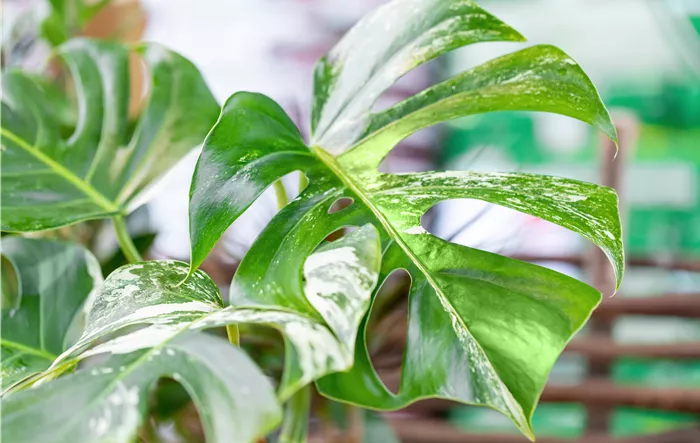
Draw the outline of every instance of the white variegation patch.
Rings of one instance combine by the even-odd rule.
[[[115,338],[99,345],[81,354],[81,358],[85,358],[96,355],[105,353],[118,354],[127,354],[138,350],[152,348],[161,345],[176,336],[183,328],[178,325],[153,325]]]
[[[139,393],[137,387],[128,387],[122,382],[117,382],[114,390],[94,413],[87,418],[88,431],[99,441],[108,441],[123,442],[128,441],[134,437],[140,421],[140,413],[138,408],[139,402]]]
[[[379,249],[378,234],[373,226],[368,225],[326,246],[308,257],[304,264],[303,272],[306,280],[305,293],[308,300],[321,315],[339,339],[349,350],[353,349],[359,325],[369,306],[372,292],[377,283],[379,267]]]

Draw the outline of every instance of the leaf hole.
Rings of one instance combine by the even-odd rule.
[[[335,241],[358,229],[358,226],[345,226],[334,231],[327,235],[322,243],[317,246],[320,246],[328,242]]]
[[[518,256],[566,256],[579,254],[584,246],[583,237],[555,224],[512,209],[475,199],[451,199],[436,204],[422,216],[421,224],[428,232],[444,240],[463,245],[505,255]]]
[[[229,263],[237,263],[243,257],[255,240],[275,215],[280,211],[279,207],[278,190],[273,182],[253,203],[225,232],[212,254],[219,254],[219,260]],[[300,171],[292,171],[279,179],[283,185],[287,201],[292,201],[299,195]]]
[[[396,269],[389,274],[381,284],[374,301],[367,329],[367,344],[371,360],[380,378],[392,392],[397,393],[399,384],[402,362],[406,347],[408,320],[408,296],[411,284],[410,274],[404,269]]]
[[[419,130],[398,143],[382,161],[378,169],[382,172],[389,173],[400,173],[419,172],[436,169],[436,147],[440,143],[444,124],[439,124]]]
[[[354,200],[348,197],[342,197],[333,202],[330,206],[328,210],[328,214],[332,214],[338,212],[347,208],[353,204]]]
[[[182,384],[174,379],[169,377],[163,377],[158,380],[149,400],[149,410],[152,411],[153,416],[158,422],[175,420],[179,414],[185,410],[192,409],[191,413],[195,414],[193,418],[197,418],[198,412],[192,403],[192,398]]]
[[[14,263],[4,255],[0,257],[0,281],[2,289],[0,305],[0,309],[11,311],[19,309],[21,300],[21,292],[22,290],[20,276],[18,271]]]

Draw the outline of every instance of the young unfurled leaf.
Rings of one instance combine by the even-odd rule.
[[[408,342],[399,394],[392,394],[377,377],[367,355],[363,332],[358,339],[353,369],[330,375],[317,383],[321,392],[331,398],[377,409],[396,409],[425,397],[440,397],[495,408],[510,417],[525,435],[532,437],[530,418],[554,361],[600,300],[600,293],[584,284],[550,270],[440,240],[421,228],[421,216],[434,204],[451,198],[473,198],[515,209],[578,232],[606,251],[620,283],[624,263],[616,194],[612,189],[564,178],[514,173],[433,172],[396,175],[377,172],[380,162],[400,140],[425,127],[449,119],[480,113],[507,110],[554,112],[592,124],[614,139],[615,130],[596,90],[581,68],[567,54],[550,46],[536,46],[485,63],[377,113],[370,112],[375,101],[390,84],[417,65],[457,47],[482,41],[521,41],[520,35],[469,0],[394,0],[361,21],[316,67],[312,146],[306,147],[289,117],[270,99],[258,94],[236,93],[226,102],[220,118],[205,141],[192,182],[190,200],[191,269],[196,270],[221,235],[269,185],[291,171],[302,171],[310,184],[273,218],[242,261],[230,288],[234,303],[277,309],[282,308],[316,319],[323,310],[309,302],[301,275],[305,259],[327,235],[347,226],[375,224],[383,238],[383,276],[403,267],[411,276]],[[341,211],[328,211],[339,199],[351,199],[353,203]]]
[[[46,370],[56,357],[70,345],[67,341],[70,329],[77,314],[81,313],[85,302],[102,281],[99,265],[91,253],[78,245],[48,240],[13,237],[4,237],[1,243],[3,258],[13,265],[18,284],[15,300],[2,307],[1,340],[2,357],[1,362],[3,391],[31,375]],[[5,290],[6,270],[3,266],[3,291]]]
[[[130,133],[127,113],[129,98],[129,49],[122,44],[84,39],[74,39],[58,47],[56,52],[73,77],[78,107],[77,122],[71,135],[66,138],[52,94],[45,93],[44,83],[16,69],[3,73],[2,127],[0,131],[2,146],[2,229],[8,231],[33,231],[57,227],[85,220],[125,214],[144,201],[138,197],[144,189],[199,143],[216,120],[219,108],[196,68],[184,58],[156,44],[145,44],[137,49],[150,71],[151,80],[149,101],[140,115],[134,131]]]
[[[208,443],[229,443],[234,435],[236,441],[251,443],[274,428],[281,418],[281,411],[277,403],[271,383],[245,354],[222,339],[202,333],[189,332],[159,336],[160,340],[151,348],[135,351],[128,345],[110,348],[112,355],[98,366],[85,368],[65,377],[13,395],[2,402],[2,436],[4,440],[20,443],[40,442],[49,443],[93,443],[98,442],[133,443],[147,410],[149,392],[160,377],[170,377],[183,384],[198,408]]]

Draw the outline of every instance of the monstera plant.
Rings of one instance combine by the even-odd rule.
[[[5,72],[2,129],[2,229],[15,232],[44,230],[95,218],[113,218],[124,254],[133,261],[103,279],[93,256],[79,245],[11,235],[3,237],[2,326],[2,435],[11,442],[131,442],[138,438],[151,441],[138,430],[146,422],[153,386],[164,377],[182,384],[196,406],[207,442],[255,442],[279,428],[277,441],[306,441],[311,385],[325,398],[375,410],[396,410],[424,398],[441,398],[493,408],[508,416],[527,438],[534,438],[530,420],[553,363],[599,302],[602,294],[582,282],[535,265],[448,242],[429,234],[421,225],[421,216],[438,202],[458,198],[478,199],[527,213],[577,232],[606,252],[620,282],[624,262],[616,194],[612,189],[564,178],[521,173],[431,172],[392,174],[378,172],[381,161],[402,139],[430,125],[472,114],[510,110],[553,112],[588,122],[615,140],[614,126],[594,86],[576,62],[558,48],[544,45],[530,47],[477,66],[379,112],[372,109],[383,92],[408,71],[453,49],[480,42],[525,40],[519,33],[469,0],[391,0],[360,21],[315,67],[311,138],[307,143],[281,107],[263,95],[241,91],[228,98],[215,121],[218,108],[195,68],[180,56],[152,44],[137,48],[151,72],[150,100],[135,123],[127,119],[127,49],[115,44],[73,39],[56,51],[74,78],[78,112],[74,122],[62,117],[66,101],[48,92],[44,81],[19,72]],[[204,140],[190,188],[191,263],[140,260],[124,227],[123,217],[139,204],[150,183],[185,152]],[[367,327],[375,297],[388,276],[398,269],[410,274],[408,337],[399,389],[394,393],[380,380],[369,357]],[[270,186],[277,186],[281,208],[241,261],[224,302],[218,287],[199,267],[227,228]],[[284,368],[278,380],[267,376],[239,346],[239,325],[256,324],[277,329],[285,336]],[[301,173],[300,194],[287,202],[278,180],[295,170]],[[225,328],[228,340],[204,330]]]

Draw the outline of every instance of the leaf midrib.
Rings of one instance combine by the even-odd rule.
[[[471,335],[467,327],[452,306],[452,305],[442,292],[437,283],[432,277],[429,271],[423,263],[405,243],[391,223],[387,220],[385,215],[370,201],[363,189],[356,184],[340,167],[332,156],[319,147],[315,146],[311,149],[316,153],[318,157],[347,187],[353,191],[372,212],[389,234],[392,239],[397,243],[425,277],[434,289],[436,293],[450,310],[452,315],[457,318],[464,329]]]
[[[486,359],[494,372],[498,374],[485,352],[455,309],[452,304],[442,291],[423,262],[418,258],[403,240],[396,230],[386,218],[384,214],[374,205],[360,186],[354,183],[351,177],[345,173],[335,160],[333,156],[316,145],[310,148],[326,166],[354,193],[361,199],[364,204],[377,218],[393,240],[397,243],[422,274],[434,290],[444,309],[449,310],[448,315],[454,320],[456,320],[466,333],[474,338],[474,343]],[[503,386],[511,397],[515,398],[507,385],[501,380]],[[516,399],[516,404],[522,408],[522,406]]]
[[[4,128],[0,128],[0,134],[13,142],[22,149],[46,165],[55,173],[60,176],[86,195],[95,203],[107,212],[114,213],[122,213],[121,209],[114,203],[108,199],[91,185],[68,169],[62,165],[46,155],[34,146],[31,145],[23,139],[12,132]]]

